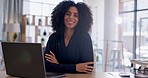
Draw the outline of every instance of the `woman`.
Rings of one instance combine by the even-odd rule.
[[[50,36],[46,46],[45,53],[45,63],[46,71],[49,72],[55,72],[74,73],[79,73],[77,72],[86,73],[91,73],[93,70],[93,53],[92,42],[89,34],[88,33],[89,29],[90,30],[92,23],[92,15],[90,9],[83,3],[78,3],[76,4],[72,1],[63,1],[56,6],[53,11],[52,14],[51,18],[52,26],[54,33]]]

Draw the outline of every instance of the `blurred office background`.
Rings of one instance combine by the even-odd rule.
[[[148,55],[148,4],[148,0],[73,0],[71,1],[79,2],[83,2],[87,4],[91,9],[93,14],[93,19],[94,19],[92,28],[90,32],[90,34],[92,38],[93,45],[95,58],[95,64],[96,70],[94,71],[130,71],[130,64],[131,66],[130,60],[133,59],[147,59]],[[42,44],[44,48],[48,38],[52,32],[51,28],[50,19],[50,14],[52,10],[58,3],[62,1],[63,0],[0,0],[0,40],[3,41],[13,41],[16,37],[15,41],[18,42],[23,42],[42,43]],[[11,31],[12,32],[6,30],[6,26],[11,26],[7,24],[13,24],[12,26],[16,25],[16,23],[19,24],[20,28],[19,33],[17,30]],[[9,27],[7,28],[13,30],[13,28]]]

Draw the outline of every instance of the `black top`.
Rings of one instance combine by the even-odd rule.
[[[54,53],[59,63],[60,64],[49,63],[51,62],[48,62],[45,58],[45,63],[46,71],[49,72],[54,72],[71,73],[76,73],[76,64],[80,63],[89,62],[93,62],[93,53],[92,42],[89,34],[87,33],[74,33],[74,34],[71,38],[67,47],[66,46],[64,40],[64,35],[59,36],[57,33],[53,33],[49,38],[46,46],[45,53],[48,53],[49,54],[51,50]]]

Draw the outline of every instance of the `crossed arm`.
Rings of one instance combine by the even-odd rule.
[[[94,63],[92,62],[83,62],[85,63],[80,63],[76,64],[76,71],[78,72],[91,73],[93,70],[93,66],[89,66]],[[45,59],[49,62],[55,64],[59,64],[59,63],[56,58],[56,57],[53,52],[50,51],[50,54],[45,54]]]

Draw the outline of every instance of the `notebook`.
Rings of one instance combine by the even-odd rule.
[[[3,54],[6,70],[7,75],[15,76],[17,77],[21,77],[38,78],[48,78],[46,77],[53,78],[63,77],[66,75],[63,73],[54,73],[50,72],[46,73],[45,69],[44,60],[44,52],[42,52],[42,48],[40,43],[23,43],[5,42],[0,43],[2,44],[2,48]]]

